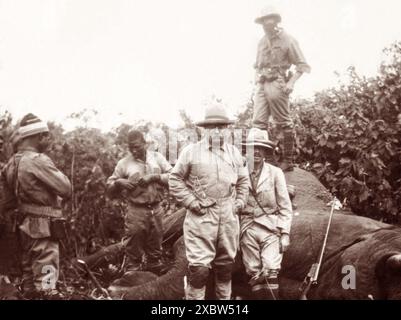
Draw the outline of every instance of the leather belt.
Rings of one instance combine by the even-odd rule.
[[[60,218],[62,217],[62,213],[61,209],[57,209],[49,206],[41,206],[29,204],[20,204],[18,208],[18,210],[24,213],[32,215],[48,217],[56,218]]]
[[[253,216],[254,214],[254,212],[242,212],[241,211],[240,216]],[[265,214],[269,215],[275,215],[279,214],[279,211],[277,210],[273,210],[275,211],[267,212],[264,214],[267,215]]]
[[[135,203],[131,202],[132,205],[138,207],[152,209],[154,209],[160,206],[160,202],[152,203]]]

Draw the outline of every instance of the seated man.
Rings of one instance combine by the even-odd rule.
[[[241,232],[240,239],[240,246],[244,265],[247,273],[251,278],[250,282],[255,299],[278,299],[278,276],[281,266],[282,257],[289,245],[289,236],[292,219],[292,208],[283,171],[279,168],[265,162],[267,150],[271,149],[275,146],[269,139],[266,131],[255,128],[251,130],[245,144],[248,150],[247,157],[250,180],[250,191],[247,204],[241,214],[240,225]]]

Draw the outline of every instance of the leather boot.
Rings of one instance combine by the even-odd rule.
[[[279,300],[279,289],[278,280],[277,276],[268,276],[262,275],[250,282],[252,289],[252,294],[255,300]]]
[[[215,290],[216,298],[219,300],[229,300],[231,299],[232,289],[232,264],[225,264],[227,265],[223,265],[215,266]]]
[[[293,130],[285,130],[283,133],[283,160],[281,164],[280,163],[280,167],[284,172],[293,171],[294,169],[293,157],[294,147],[294,142],[295,142]]]

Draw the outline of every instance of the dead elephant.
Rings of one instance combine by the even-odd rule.
[[[401,299],[401,228],[382,223],[371,219],[353,215],[335,213],[328,238],[327,246],[319,276],[318,284],[311,289],[307,299]],[[298,191],[297,202],[300,209],[298,215],[294,215],[291,234],[291,245],[284,257],[280,278],[280,296],[284,299],[298,299],[301,293],[299,289],[312,264],[317,261],[329,217],[329,208],[325,205],[331,197],[327,191],[311,173],[296,168],[291,174],[286,176],[288,182],[295,185]],[[181,237],[175,244],[175,264],[167,274],[144,284],[131,287],[125,297],[127,299],[182,299],[184,295],[184,283],[183,279],[186,269],[185,248]],[[176,240],[182,233],[182,225],[186,210],[181,210],[169,216],[165,235],[165,239]],[[236,269],[233,278],[233,294],[247,299],[249,289],[240,259],[237,259]]]
[[[335,214],[333,220],[323,261],[317,285],[311,288],[307,299],[401,299],[401,229],[370,219],[353,215]],[[317,259],[322,242],[328,218],[327,214],[311,212],[294,217],[291,238],[291,246],[284,258],[280,281],[281,287],[280,296],[284,299],[298,299],[300,295],[299,288],[310,267]],[[176,265],[165,275],[147,283],[130,288],[125,296],[126,299],[182,299],[184,291],[183,277],[186,269],[185,250],[181,239],[176,244]],[[238,264],[233,279],[233,291],[235,295],[246,297],[249,289],[244,281],[243,268]],[[353,286],[352,279],[348,282],[346,276],[353,277],[355,281]]]
[[[352,215],[335,214],[333,220],[323,261],[317,285],[309,293],[308,299],[401,299],[401,229],[397,227],[366,218]],[[308,213],[295,217],[293,224],[293,231],[291,235],[291,247],[284,257],[282,273],[282,298],[298,298],[299,294],[298,288],[307,273],[312,263],[316,261],[323,241],[324,233],[328,218],[328,214]]]

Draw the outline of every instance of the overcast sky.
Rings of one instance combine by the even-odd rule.
[[[334,85],[337,81],[333,71],[344,72],[349,65],[355,65],[359,72],[366,75],[374,75],[382,56],[382,49],[396,40],[401,40],[401,2],[397,0],[286,0],[270,2],[259,0],[168,0],[0,0],[0,106],[19,117],[25,113],[32,112],[46,119],[63,121],[68,114],[87,108],[94,108],[101,113],[99,125],[104,128],[143,118],[175,125],[179,124],[178,110],[184,107],[195,120],[203,116],[202,103],[213,94],[223,99],[233,113],[245,102],[252,89],[253,70],[257,41],[264,35],[261,27],[253,22],[256,15],[266,4],[274,3],[282,12],[284,29],[297,38],[313,72],[303,77],[297,84],[293,97],[310,97],[316,91]]]

